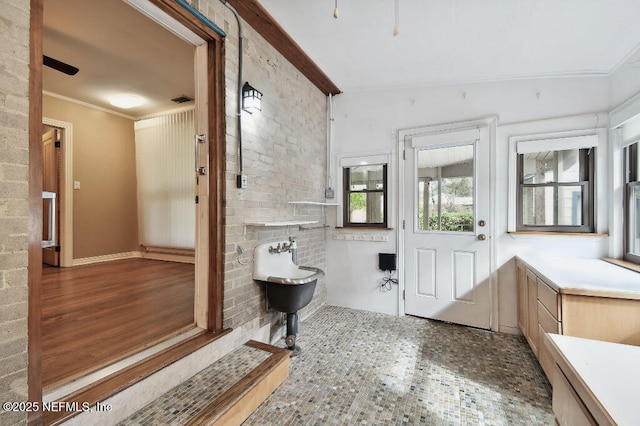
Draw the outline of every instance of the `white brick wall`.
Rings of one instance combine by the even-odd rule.
[[[300,264],[325,268],[326,237],[324,229],[301,231],[297,227],[279,228],[244,227],[244,223],[273,220],[316,220],[321,224],[325,222],[322,207],[295,208],[287,202],[300,200],[323,201],[326,178],[326,97],[296,69],[248,25],[244,23],[244,79],[264,94],[262,112],[243,116],[243,170],[248,177],[249,187],[243,191],[236,188],[236,175],[238,171],[236,106],[237,98],[238,37],[236,19],[218,0],[201,1],[192,3],[226,32],[226,203],[225,210],[226,218],[225,273],[223,323],[225,327],[237,327],[259,316],[261,325],[271,322],[275,326],[278,319],[277,312],[265,312],[265,288],[251,279],[252,266],[238,264],[236,248],[238,244],[249,252],[259,243],[286,239],[291,235],[297,236]],[[313,302],[301,314],[315,309],[326,301],[326,289],[323,280],[319,280]],[[252,257],[245,254],[245,260]]]
[[[29,0],[10,0],[4,1],[0,10],[0,241],[0,401],[24,401],[27,397],[27,315],[28,311],[27,266],[28,162],[28,124]],[[1,410],[0,415],[0,424],[19,424],[27,422],[25,413],[14,413]]]

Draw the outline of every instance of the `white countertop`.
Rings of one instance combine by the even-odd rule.
[[[549,334],[548,336],[587,386],[593,395],[616,423],[620,425],[635,425],[640,424],[640,347],[561,335]]]
[[[623,268],[600,259],[570,258],[555,258],[521,256],[517,257],[559,293],[640,299],[640,273]]]

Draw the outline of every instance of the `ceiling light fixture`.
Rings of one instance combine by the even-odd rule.
[[[126,94],[121,94],[111,97],[109,100],[110,104],[118,108],[127,109],[139,106],[145,103],[145,99],[141,97],[136,95]]]
[[[338,0],[335,0],[335,6],[333,14],[333,17],[336,19],[340,18],[339,17]]]

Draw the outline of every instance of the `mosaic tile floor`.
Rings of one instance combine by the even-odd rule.
[[[245,425],[485,425],[553,425],[550,386],[528,346],[521,337],[487,332],[408,316],[399,318],[382,314],[325,306],[303,322],[297,343],[302,347],[302,354],[292,360],[289,378],[246,420]],[[264,359],[265,353],[248,347],[242,347],[233,352],[235,359],[233,367],[219,361],[124,421],[120,425],[180,425],[223,391],[222,384],[211,390],[211,383],[225,383],[224,376],[240,377]]]
[[[215,363],[208,367],[146,406],[119,424],[119,426],[178,425],[182,425],[230,388],[239,378],[243,377],[269,357],[270,353],[243,345],[220,359]]]
[[[407,316],[398,317],[326,306],[303,322],[298,339],[303,354],[292,360],[290,376],[246,421],[244,425],[349,425],[356,424],[379,425],[553,425],[554,419],[551,409],[550,386],[528,346],[521,337],[486,332],[459,326]]]

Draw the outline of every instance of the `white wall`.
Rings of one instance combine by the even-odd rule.
[[[560,254],[581,257],[600,257],[607,253],[607,237],[527,236],[513,236],[507,234],[508,166],[508,136],[590,128],[596,126],[596,113],[610,110],[611,81],[610,77],[581,77],[480,83],[441,87],[411,88],[343,93],[334,98],[334,135],[332,153],[332,185],[335,189],[340,183],[339,158],[352,155],[387,152],[397,161],[397,145],[396,136],[399,129],[474,119],[494,115],[499,116],[496,146],[496,173],[497,183],[494,224],[496,243],[498,290],[498,319],[492,327],[497,330],[517,333],[515,274],[515,267],[511,259],[517,254],[538,253]],[[388,232],[388,242],[335,240],[330,234],[327,246],[327,303],[394,314],[399,312],[398,285],[392,292],[384,293],[378,289],[383,273],[377,269],[377,252],[397,252],[398,213],[397,196],[398,186],[397,167],[395,163],[389,181],[393,231]],[[600,114],[598,126],[606,125],[606,114]],[[606,201],[606,194],[600,194],[600,202]],[[334,234],[347,231],[333,230]]]

